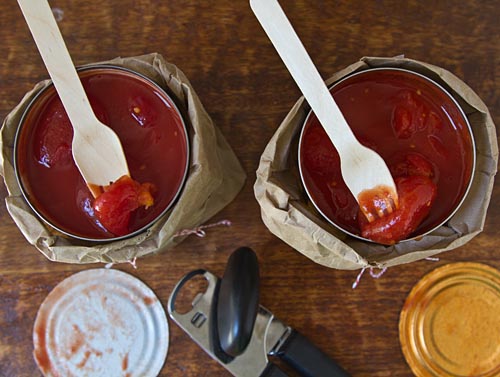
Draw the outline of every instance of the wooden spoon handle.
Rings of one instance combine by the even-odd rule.
[[[49,4],[46,0],[17,0],[47,69],[76,133],[78,125],[89,124],[95,117],[70,55],[68,51]]]
[[[281,7],[276,0],[250,0],[250,5],[254,13],[297,84],[317,117],[340,154],[349,152],[348,145],[357,142],[343,115],[328,90],[324,82]]]

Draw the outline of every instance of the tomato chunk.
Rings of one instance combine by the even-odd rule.
[[[394,177],[407,176],[426,176],[430,178],[435,176],[433,165],[423,156],[417,153],[410,153],[405,156],[403,160],[390,167],[391,172]]]
[[[126,235],[129,231],[129,222],[133,211],[137,210],[140,206],[147,208],[153,205],[154,201],[152,194],[154,190],[154,185],[147,183],[140,184],[128,176],[124,176],[108,186],[104,187],[104,192],[96,198],[93,205],[96,216],[102,225],[110,232],[117,236]]]
[[[415,132],[424,131],[427,127],[429,132],[440,128],[439,120],[435,113],[430,113],[424,103],[418,90],[415,92],[404,92],[399,95],[401,102],[395,107],[392,121],[392,125],[395,135],[399,139],[408,139],[414,136]]]
[[[61,104],[54,106],[54,111],[50,116],[45,119],[39,131],[39,143],[37,153],[38,162],[42,165],[48,168],[52,167],[57,164],[64,164],[72,162],[71,150],[71,146],[73,135],[73,130],[71,125]]]
[[[306,149],[304,157],[308,165],[314,173],[324,176],[334,176],[338,168],[340,161],[338,154],[325,131],[320,125],[311,129],[307,136],[306,142],[310,148]]]
[[[358,219],[362,236],[375,242],[383,244],[390,245],[406,238],[413,233],[423,220],[429,213],[437,193],[437,187],[433,181],[427,176],[410,176],[396,178],[395,181],[398,192],[399,200],[399,208],[388,215],[377,219],[372,222],[368,222],[363,214],[359,214]]]

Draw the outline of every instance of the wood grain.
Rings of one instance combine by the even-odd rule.
[[[398,334],[399,313],[409,290],[424,274],[438,266],[455,261],[478,261],[500,268],[500,255],[497,244],[500,234],[500,186],[495,186],[484,232],[460,249],[441,254],[438,262],[423,261],[391,268],[377,281],[366,274],[356,290],[350,288],[358,272],[333,270],[317,265],[272,235],[262,223],[252,188],[260,155],[277,127],[299,95],[299,91],[245,1],[214,0],[202,1],[178,1],[130,0],[114,1],[52,0],[51,5],[64,11],[59,25],[76,65],[117,57],[158,52],[182,69],[193,84],[206,108],[233,148],[248,174],[246,186],[235,200],[212,220],[230,219],[234,226],[210,229],[206,238],[190,237],[173,250],[140,259],[136,270],[128,264],[116,267],[140,278],[153,289],[165,305],[173,286],[184,273],[201,267],[221,276],[228,256],[236,247],[247,245],[257,252],[261,267],[261,302],[284,321],[304,334],[355,376],[412,376],[400,349]],[[500,7],[497,1],[370,1],[342,2],[307,0],[281,0],[282,5],[323,77],[327,77],[363,56],[392,56],[401,54],[448,69],[470,85],[489,107],[496,125],[500,123],[498,16]],[[0,376],[40,376],[32,355],[32,328],[39,305],[56,284],[77,271],[99,266],[78,266],[50,262],[26,242],[11,219],[2,200],[0,207]],[[48,76],[20,11],[13,2],[0,2],[0,52],[0,118],[4,118],[34,84]],[[228,376],[227,372],[203,352],[174,324],[170,323],[170,350],[161,376]],[[5,187],[0,184],[0,194],[3,199],[7,194]]]

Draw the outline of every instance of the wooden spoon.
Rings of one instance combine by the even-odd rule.
[[[398,206],[398,197],[394,182],[389,170],[383,159],[377,153],[358,142],[300,40],[279,4],[276,0],[250,0],[250,6],[294,79],[340,155],[342,176],[347,186],[360,205],[361,209],[370,222],[393,211]]]
[[[101,123],[94,114],[76,70],[65,44],[50,7],[46,0],[17,0],[55,87],[73,127],[74,133],[72,144],[72,150],[73,158],[81,174],[95,198],[100,192],[100,187],[108,185],[124,175],[129,175],[126,159],[119,139],[112,129]]]

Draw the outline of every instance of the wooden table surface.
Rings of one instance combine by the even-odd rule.
[[[186,1],[125,0],[115,1],[51,0],[51,6],[63,11],[59,24],[76,65],[126,56],[157,52],[182,69],[191,81],[207,110],[234,149],[248,176],[244,189],[232,203],[214,217],[213,222],[228,218],[234,226],[210,229],[205,239],[192,236],[171,250],[138,260],[136,270],[130,264],[115,267],[137,276],[152,288],[165,306],[176,281],[186,272],[199,268],[205,268],[220,276],[223,272],[227,258],[236,247],[247,245],[257,252],[261,270],[261,302],[284,321],[308,337],[354,376],[408,376],[412,374],[403,357],[398,338],[398,317],[404,301],[411,288],[427,273],[438,266],[457,261],[478,261],[500,268],[500,255],[497,242],[500,237],[500,185],[495,186],[484,231],[460,249],[440,254],[438,262],[422,261],[390,268],[379,280],[365,274],[357,289],[350,288],[359,271],[336,270],[317,265],[270,233],[260,219],[260,210],[253,194],[255,175],[261,153],[281,121],[299,96],[299,91],[253,15],[247,2],[230,0]],[[405,56],[440,66],[452,72],[472,87],[488,106],[496,124],[500,124],[500,45],[498,41],[500,5],[497,1],[398,1],[353,1],[281,0],[282,5],[323,76],[327,77],[364,56]],[[50,262],[25,240],[10,217],[3,201],[0,205],[0,376],[40,376],[33,358],[32,330],[38,308],[49,292],[63,279],[79,271],[103,265],[72,265]],[[0,118],[4,118],[34,84],[48,76],[19,9],[14,1],[1,1],[0,6]],[[170,322],[170,348],[161,376],[225,376],[229,374],[199,348],[174,323]],[[3,198],[8,194],[1,184],[0,194]]]

